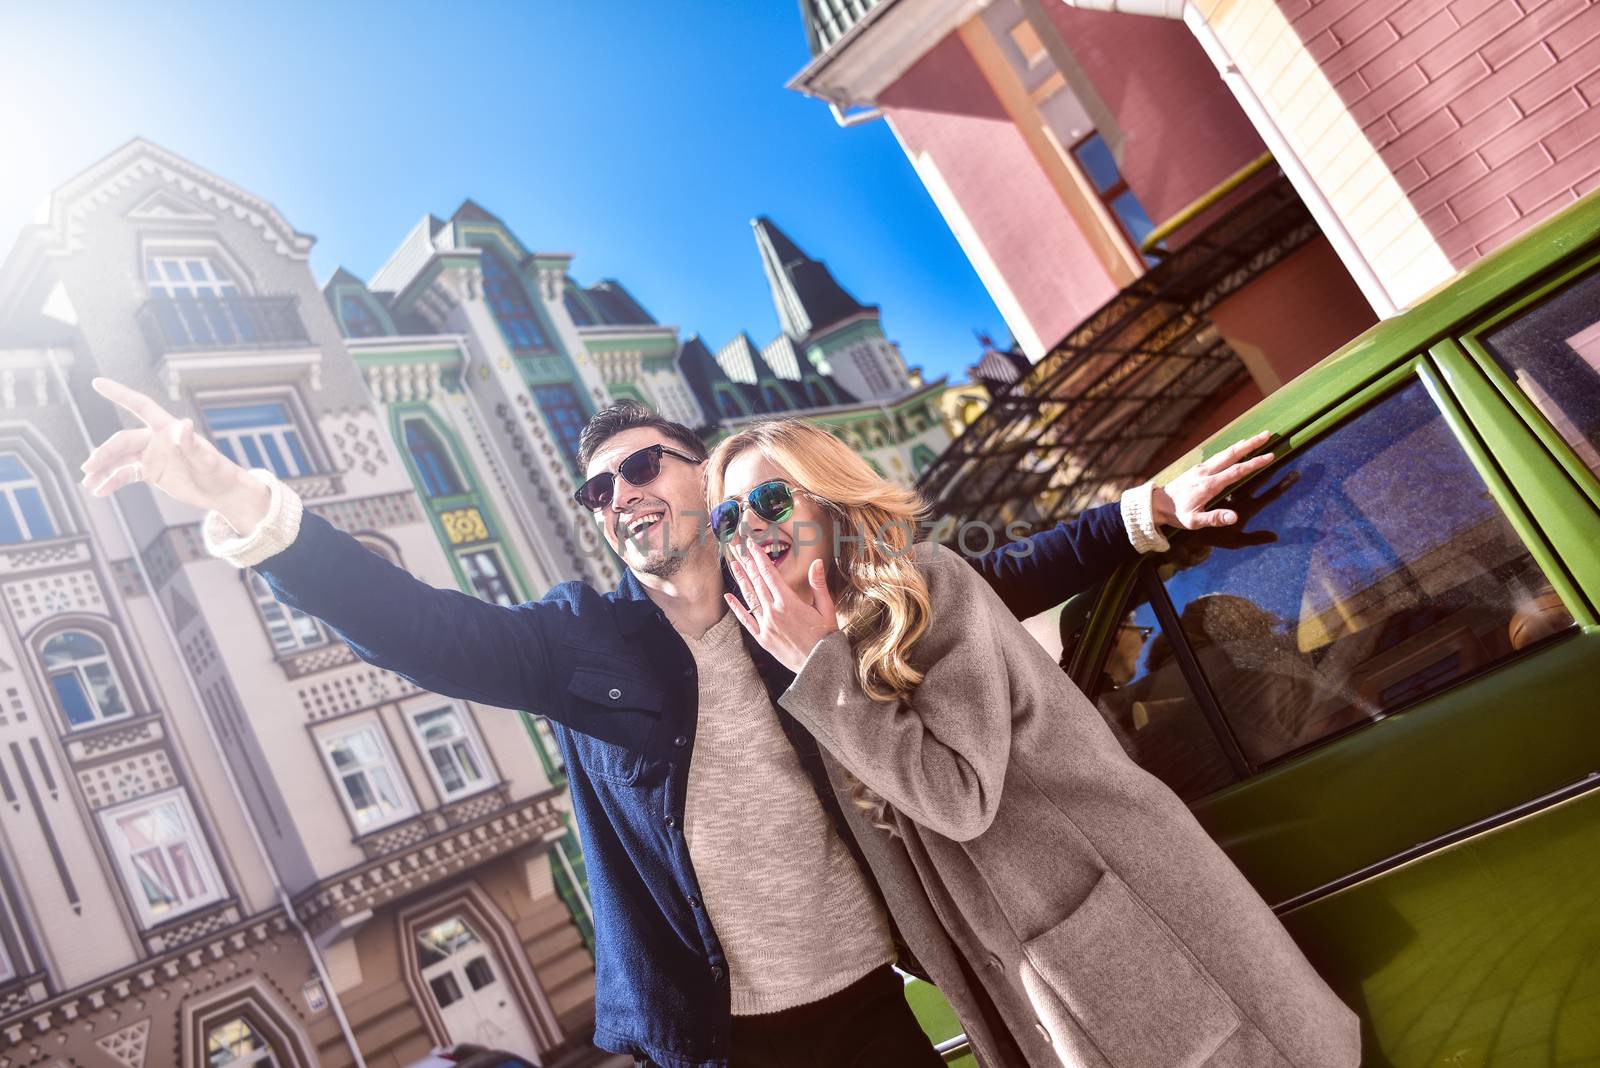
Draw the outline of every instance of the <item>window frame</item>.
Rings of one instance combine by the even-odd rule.
[[[249,1059],[238,1059],[228,1062],[230,1067],[237,1065],[245,1068],[266,1063],[273,1068],[283,1068],[284,1060],[269,1037],[247,1013],[240,1012],[215,1020],[207,1020],[201,1034],[201,1052],[205,1064],[210,1065],[212,1035],[224,1027],[237,1021],[242,1023],[259,1039],[265,1043],[265,1050],[260,1050]]]
[[[1167,637],[1184,680],[1234,768],[1236,781],[1185,802],[1194,807],[1247,785],[1275,769],[1443,696],[1486,674],[1520,662],[1578,635],[1593,619],[1568,570],[1488,452],[1429,353],[1409,355],[1334,404],[1321,408],[1307,421],[1274,441],[1275,462],[1225,493],[1212,507],[1224,507],[1237,495],[1273,479],[1285,463],[1412,383],[1422,384],[1437,407],[1442,420],[1536,566],[1550,582],[1574,620],[1574,624],[1501,659],[1462,674],[1444,686],[1383,710],[1379,715],[1336,731],[1250,767],[1184,634],[1164,583],[1154,575],[1159,553],[1128,564],[1115,580],[1106,582],[1091,609],[1091,624],[1073,655],[1067,671],[1093,704],[1098,699],[1099,682],[1122,614],[1133,596],[1144,591]],[[1174,543],[1191,536],[1185,531],[1173,535]],[[1252,427],[1239,427],[1240,436],[1248,436]]]
[[[47,478],[39,474],[37,467],[24,450],[11,442],[0,444],[0,460],[13,457],[27,476],[26,480],[0,481],[0,508],[9,509],[18,529],[24,536],[14,542],[0,542],[0,546],[20,545],[62,537],[67,531],[57,517],[52,502],[51,484]],[[46,521],[52,529],[48,534],[34,534],[32,524],[15,495],[18,490],[12,488],[32,489],[38,498]]]
[[[442,802],[448,804],[482,793],[498,785],[498,774],[488,758],[488,751],[475,722],[459,701],[442,699],[404,710],[403,714],[420,759],[425,766]],[[442,775],[432,758],[432,750],[436,743],[430,743],[423,733],[419,718],[447,710],[454,716],[460,732],[458,736],[472,751],[478,765],[480,778],[477,782],[454,791],[447,789]]]
[[[418,815],[420,811],[415,792],[381,719],[374,715],[343,719],[313,730],[313,739],[330,779],[330,786],[340,800],[341,808],[357,839],[402,823]],[[341,770],[334,761],[331,744],[364,731],[370,730],[405,809],[386,820],[365,827],[343,782],[347,772]],[[364,771],[373,765],[362,765],[355,770]]]
[[[124,893],[132,905],[143,930],[149,930],[186,915],[227,900],[231,894],[223,879],[209,840],[197,817],[185,787],[179,786],[99,809],[96,814],[109,853],[118,872]],[[115,818],[131,811],[148,810],[170,803],[176,804],[188,838],[192,860],[203,877],[209,877],[212,892],[166,914],[157,916],[150,913],[148,903],[138,890],[139,874],[133,863],[131,849],[128,844]]]
[[[63,733],[73,735],[133,719],[142,713],[142,705],[135,700],[136,692],[128,683],[128,674],[124,669],[124,661],[111,638],[100,628],[70,618],[35,637],[32,646],[38,667],[44,678],[46,691],[61,723]],[[61,669],[52,669],[45,661],[45,649],[52,641],[70,634],[83,634],[96,641],[104,652],[100,656],[71,662],[79,688],[97,713],[89,723],[74,723],[63,704],[54,682],[55,676],[62,673]],[[77,668],[84,663],[102,663],[106,665],[122,699],[125,710],[122,715],[100,716],[87,677]]]
[[[512,577],[499,543],[495,541],[483,541],[462,547],[454,553],[471,595],[488,603],[511,607],[521,603],[519,591]],[[495,560],[499,579],[506,588],[510,601],[492,600],[482,595],[475,581],[477,577],[468,563],[468,557],[490,556]]]
[[[277,600],[263,578],[251,567],[241,570],[241,579],[256,610],[257,617],[277,659],[289,659],[309,651],[322,648],[329,643],[330,637],[326,628],[319,620]],[[273,609],[280,611],[292,634],[295,630],[295,624],[300,619],[309,620],[317,635],[317,640],[308,644],[299,643],[291,647],[281,646],[273,635],[272,625],[266,615]]]
[[[1596,509],[1600,509],[1600,474],[1590,470],[1572,447],[1531,399],[1503,369],[1487,347],[1484,337],[1555,296],[1563,289],[1592,273],[1600,272],[1600,255],[1591,254],[1484,317],[1474,319],[1467,328],[1453,332],[1453,339],[1460,352],[1489,382],[1499,396],[1582,491]],[[1441,344],[1448,351],[1450,338]]]
[[[514,265],[513,259],[503,254],[493,241],[472,245],[480,250],[480,273],[483,277],[484,300],[511,355],[520,357],[559,354],[552,326],[540,308],[541,301]],[[526,305],[526,319],[530,322],[537,336],[538,346],[523,346],[518,344],[490,293],[489,271],[482,266],[492,258],[496,269],[505,272],[507,283],[515,288],[516,293]],[[503,313],[515,321],[522,321],[525,312],[519,308]]]
[[[400,439],[399,444],[422,489],[423,495],[430,500],[448,500],[468,496],[476,493],[476,488],[467,477],[450,443],[433,422],[419,411],[401,413],[399,420]],[[445,473],[455,480],[455,488],[445,487],[443,492],[434,492],[429,486],[429,475],[412,446],[409,436],[409,427],[414,423],[419,424],[432,438],[446,467]]]
[[[283,408],[286,416],[284,427],[297,435],[300,453],[305,462],[306,470],[281,474],[270,461],[270,455],[264,455],[265,465],[286,481],[315,476],[324,472],[326,466],[316,445],[311,423],[293,391],[276,390],[271,392],[242,394],[222,393],[207,393],[194,397],[194,406],[198,415],[197,426],[214,445],[234,462],[246,467],[255,467],[241,447],[236,450],[232,441],[224,448],[221,436],[239,434],[237,430],[212,431],[207,414],[212,410],[277,404]],[[278,441],[280,456],[290,451],[285,439]],[[261,428],[245,428],[252,434],[260,433]],[[241,460],[233,455],[235,451],[244,456]]]
[[[1147,268],[1157,262],[1157,258],[1142,249],[1140,241],[1135,239],[1115,205],[1120,196],[1131,194],[1146,218],[1150,220],[1153,231],[1159,224],[1149,214],[1123,174],[1109,143],[1097,128],[1093,128],[1065,149],[1071,165],[1078,171],[1086,191],[1098,200],[1105,217],[1115,226],[1117,233]],[[1079,157],[1080,148],[1097,138],[1104,144],[1116,169],[1117,181],[1109,188],[1101,191],[1099,184]]]

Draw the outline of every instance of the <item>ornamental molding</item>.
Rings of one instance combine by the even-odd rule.
[[[276,908],[198,944],[189,944],[36,1005],[29,1005],[0,1020],[0,1068],[32,1064],[47,1054],[46,1043],[53,1049],[58,1044],[51,1034],[71,1026],[95,1027],[91,1017],[110,1009],[112,1022],[147,1009],[153,997],[164,999],[170,995],[159,989],[206,969],[219,967],[254,948],[293,933],[286,914]]]
[[[369,365],[365,370],[367,384],[375,399],[384,404],[430,400],[444,392],[443,377],[445,364],[441,362],[400,362]]]
[[[563,789],[555,787],[410,845],[406,850],[378,858],[320,884],[294,901],[296,912],[320,943],[352,931],[378,908],[531,844],[553,842],[566,833],[563,810],[558,805]]]
[[[624,382],[634,382],[642,377],[643,351],[638,349],[628,350],[602,350],[592,351],[591,355],[603,381],[608,385]]]
[[[134,140],[59,189],[50,199],[48,227],[54,241],[47,254],[59,257],[81,251],[90,215],[125,194],[137,183],[153,177],[220,215],[230,215],[249,224],[275,253],[290,260],[306,261],[315,238],[296,231],[272,204],[141,138]],[[163,218],[177,217],[175,208],[147,195],[130,213],[166,212]]]

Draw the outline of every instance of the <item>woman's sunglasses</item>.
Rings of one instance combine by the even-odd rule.
[[[747,507],[763,520],[772,523],[780,523],[789,519],[794,512],[794,496],[797,491],[781,480],[771,480],[756,485],[747,494],[744,500],[730,498],[716,505],[710,513],[709,525],[717,541],[725,543],[730,542],[739,531],[744,508]]]
[[[583,507],[592,511],[600,511],[611,504],[615,495],[616,476],[619,476],[635,487],[645,486],[658,477],[661,470],[663,454],[672,456],[691,464],[700,464],[700,460],[660,444],[655,444],[630,454],[621,461],[616,472],[602,472],[585,481],[574,493],[575,500]]]

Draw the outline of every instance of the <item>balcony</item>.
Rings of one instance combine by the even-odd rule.
[[[248,385],[277,385],[302,377],[313,390],[320,389],[321,350],[310,337],[297,310],[298,298],[290,295],[273,296],[181,297],[158,296],[147,299],[137,312],[138,325],[158,363],[158,372],[171,402],[181,401],[183,388],[215,388]]]
[[[297,298],[290,296],[231,296],[227,297],[151,297],[139,308],[138,317],[141,329],[156,356],[192,352],[212,352],[241,349],[302,348],[311,342],[297,310]]]

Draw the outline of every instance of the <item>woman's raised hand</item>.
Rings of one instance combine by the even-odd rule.
[[[1230,487],[1271,464],[1276,457],[1271,452],[1251,456],[1269,440],[1271,434],[1265,431],[1237,443],[1182,473],[1165,486],[1156,488],[1152,502],[1154,517],[1159,524],[1190,530],[1231,525],[1239,521],[1238,512],[1227,509],[1207,510],[1206,505]]]
[[[200,509],[217,509],[242,533],[254,528],[267,511],[269,496],[267,488],[222,454],[211,443],[195,433],[192,419],[176,419],[151,397],[102,376],[91,383],[96,392],[132,414],[144,425],[118,431],[94,449],[83,465],[82,485],[100,498],[140,480],[154,486],[176,500]]]
[[[763,647],[792,672],[799,672],[817,643],[838,628],[833,600],[827,586],[826,567],[822,561],[813,561],[808,572],[808,594],[802,595],[789,588],[763,551],[742,541],[728,557],[729,568],[745,600],[743,605],[732,593],[724,593],[726,602],[739,621]]]

